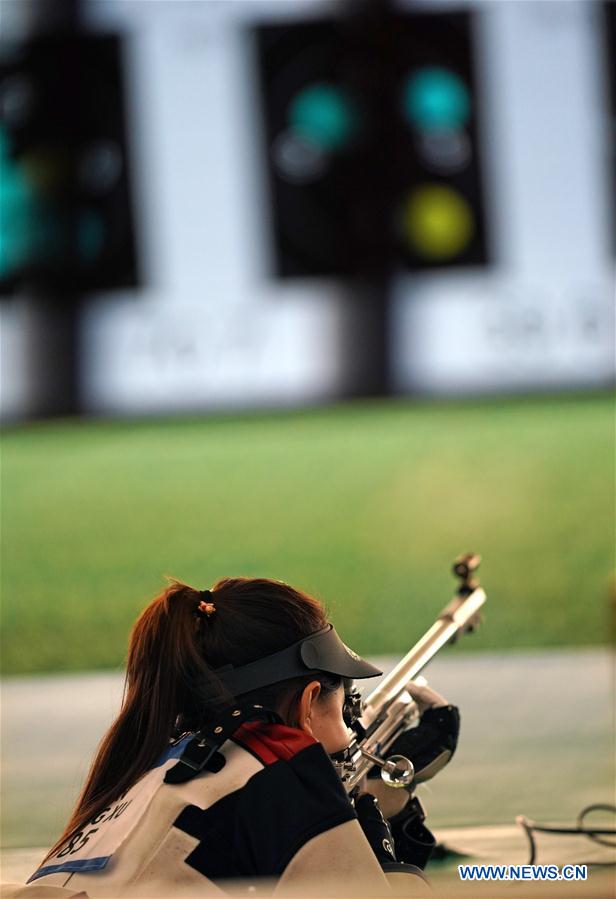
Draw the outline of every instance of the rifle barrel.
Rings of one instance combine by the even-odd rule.
[[[382,714],[388,706],[406,686],[431,660],[441,648],[454,638],[469,622],[477,613],[486,600],[486,595],[482,588],[478,586],[467,595],[457,594],[426,633],[381,682],[365,701],[361,719],[364,726],[369,726],[376,717]]]

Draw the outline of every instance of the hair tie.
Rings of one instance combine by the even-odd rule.
[[[208,618],[216,612],[216,607],[212,601],[213,596],[210,590],[199,591],[200,597],[202,597],[197,607],[197,614]]]

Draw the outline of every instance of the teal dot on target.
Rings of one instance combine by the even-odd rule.
[[[88,264],[95,262],[103,249],[105,233],[105,226],[100,214],[92,210],[86,210],[81,212],[78,220],[77,233],[77,249],[81,262]]]
[[[352,139],[357,129],[358,117],[353,103],[343,90],[334,85],[323,82],[310,85],[300,91],[292,100],[289,109],[289,122],[294,132],[327,150],[339,150]]]
[[[428,129],[460,128],[466,124],[470,115],[471,101],[468,89],[463,80],[451,70],[440,67],[425,67],[416,71],[406,79],[403,90],[403,112],[410,124],[417,128]]]
[[[10,277],[29,261],[34,253],[36,229],[40,219],[35,188],[26,176],[23,167],[11,157],[9,136],[4,128],[0,127],[0,278]]]

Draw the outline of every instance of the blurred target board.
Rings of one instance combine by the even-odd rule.
[[[137,258],[130,195],[129,163],[126,138],[122,57],[119,38],[112,36],[69,35],[42,37],[24,43],[0,45],[0,292],[7,295],[23,284],[69,291],[134,286],[138,283]]]
[[[486,221],[479,125],[480,113],[475,75],[474,17],[470,12],[384,15],[376,22],[332,20],[260,26],[256,30],[272,213],[276,273],[281,277],[356,274],[369,259],[414,270],[485,265],[490,261],[489,237]]]

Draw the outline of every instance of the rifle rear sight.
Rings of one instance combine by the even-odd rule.
[[[461,578],[460,590],[473,590],[478,586],[478,582],[472,576],[481,563],[481,556],[478,554],[467,553],[458,557],[455,561],[452,569],[455,576]]]

